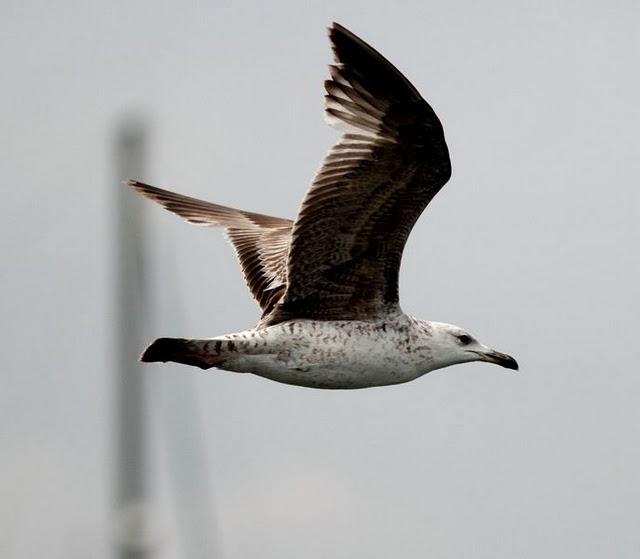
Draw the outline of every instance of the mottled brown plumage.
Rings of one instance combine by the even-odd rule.
[[[192,198],[132,180],[128,180],[127,184],[172,212],[195,224],[205,226],[224,227],[240,261],[248,287],[265,314],[269,314],[275,304],[281,297],[286,284],[286,267],[293,222],[291,220],[244,211]]]
[[[331,79],[325,82],[325,115],[330,124],[346,132],[326,158],[307,195],[295,222],[212,204],[132,181],[128,184],[175,213],[196,224],[225,227],[239,257],[248,286],[263,310],[262,325],[267,326],[295,318],[326,320],[365,320],[377,317],[398,305],[398,277],[403,249],[412,228],[425,207],[450,177],[451,167],[442,127],[435,113],[406,78],[380,54],[345,28],[334,23],[329,32],[336,63],[330,67]]]

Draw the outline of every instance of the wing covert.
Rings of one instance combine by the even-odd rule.
[[[325,119],[333,126],[345,132],[338,143],[331,149],[305,198],[293,227],[288,262],[287,284],[283,299],[275,308],[267,323],[275,323],[295,317],[329,320],[369,319],[398,304],[398,276],[403,249],[410,232],[425,207],[450,177],[451,166],[441,124],[434,112],[409,81],[379,53],[344,27],[334,23],[329,32],[336,63],[330,67],[331,79],[325,82]]]
[[[286,265],[291,235],[292,221],[287,219],[249,212],[228,207],[186,196],[129,179],[126,184],[179,216],[196,225],[222,227],[226,229],[227,236],[233,245],[242,267],[246,283],[250,291],[259,304],[264,313],[269,313],[275,304],[281,297],[285,287],[287,270]]]

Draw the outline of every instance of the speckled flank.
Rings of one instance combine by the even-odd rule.
[[[442,365],[434,357],[433,349],[432,324],[396,312],[377,321],[331,321],[295,320],[260,329],[231,334],[215,339],[214,351],[226,359],[218,367],[229,371],[248,372],[279,382],[309,387],[341,389],[379,386],[408,382]]]

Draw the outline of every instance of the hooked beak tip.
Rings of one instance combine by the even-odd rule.
[[[519,366],[516,360],[512,357],[506,354],[492,350],[485,353],[480,354],[482,360],[488,362],[496,364],[508,369],[519,371]]]
[[[519,371],[519,366],[516,360],[508,355],[508,359],[503,362],[504,363],[498,363],[500,364],[504,367],[515,371]]]

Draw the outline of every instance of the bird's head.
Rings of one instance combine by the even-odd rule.
[[[458,326],[442,323],[430,322],[434,365],[438,368],[465,362],[482,361],[496,364],[509,369],[518,370],[518,364],[514,358],[506,354],[497,351],[480,343],[476,338]]]

